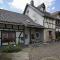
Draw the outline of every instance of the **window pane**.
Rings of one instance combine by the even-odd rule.
[[[35,39],[34,34],[31,34],[31,38],[34,39]]]
[[[44,23],[44,25],[47,29],[48,27],[48,23]]]
[[[55,30],[58,31],[58,29]]]
[[[52,23],[52,21],[51,19],[49,23]]]
[[[39,38],[40,37],[40,33],[38,32],[36,32],[36,38]]]
[[[0,24],[0,28],[5,28],[5,25],[4,24]]]
[[[59,31],[60,33],[60,28]]]
[[[15,32],[11,32],[3,31],[2,34],[2,42],[11,42],[15,41]]]
[[[49,28],[52,28],[52,24],[49,24]]]
[[[12,28],[12,25],[8,24],[5,26],[8,28]]]
[[[19,29],[23,29],[24,27],[23,26],[19,26]]]
[[[45,22],[47,22],[46,18],[44,21]]]
[[[18,29],[18,26],[17,25],[13,25],[13,29]]]
[[[55,24],[55,21],[53,21],[53,24]]]
[[[48,24],[49,23],[49,19],[47,19]]]
[[[55,25],[53,25],[53,28],[55,28]]]

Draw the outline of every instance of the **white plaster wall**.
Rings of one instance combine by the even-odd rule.
[[[52,40],[50,39],[49,38],[49,31],[52,31],[52,39],[53,39],[57,38],[55,36],[55,30],[53,29],[44,29],[44,42],[47,42]]]
[[[55,20],[47,18],[47,20],[45,17],[44,22],[44,27],[49,28],[55,29]]]
[[[16,32],[16,44],[18,44],[19,39],[18,38],[20,34],[20,32]]]
[[[39,24],[43,26],[43,22],[44,18],[39,14],[32,9],[33,8],[28,7],[26,12],[25,14],[29,16],[32,20]],[[29,13],[27,13],[27,12],[29,9]]]
[[[46,42],[50,40],[49,39],[48,29],[44,29],[44,41],[42,42]]]
[[[30,39],[30,33],[28,28],[25,28],[25,33],[27,36],[27,38],[25,38],[25,45],[29,45]]]
[[[23,43],[25,43],[20,39],[19,41],[19,38],[18,38],[21,32],[16,32],[16,44],[18,44],[18,42]],[[23,37],[23,33],[22,32],[21,37]]]

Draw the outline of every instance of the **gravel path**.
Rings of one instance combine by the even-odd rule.
[[[60,42],[56,43],[58,42],[55,43],[47,44],[40,44],[39,47],[35,47],[29,46],[28,48],[24,48],[23,51],[16,53],[9,53],[11,54],[7,53],[9,54],[3,53],[1,54],[0,52],[0,60],[60,60]]]
[[[30,57],[30,60],[60,60],[60,41],[59,43],[55,43],[47,44],[40,45],[40,47],[31,48],[30,55],[29,59]]]

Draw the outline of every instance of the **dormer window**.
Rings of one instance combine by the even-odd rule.
[[[25,21],[28,23],[30,23],[30,21],[28,20]]]

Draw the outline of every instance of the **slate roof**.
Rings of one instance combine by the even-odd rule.
[[[7,23],[20,25],[24,25],[28,27],[34,27],[38,28],[42,28],[44,27],[36,23],[31,19],[27,16],[23,14],[18,13],[5,10],[1,9],[0,10],[0,24],[2,22],[3,23]]]
[[[60,20],[60,18],[57,17],[58,14],[60,17],[60,11],[55,11],[57,12],[53,12],[51,15],[57,18],[56,20]]]
[[[57,12],[52,13],[52,15],[58,15],[59,14],[60,16],[60,11],[55,11]]]

